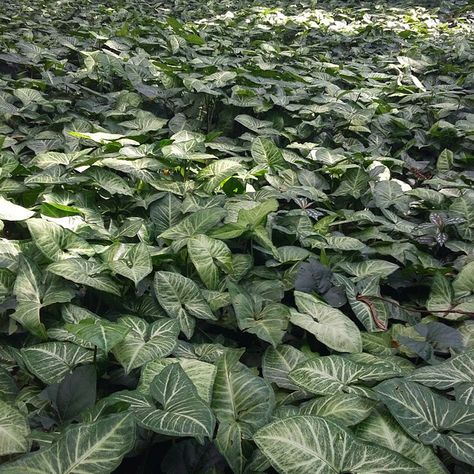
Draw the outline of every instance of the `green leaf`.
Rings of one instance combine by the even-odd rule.
[[[458,217],[463,218],[465,222],[456,226],[457,230],[463,239],[470,241],[474,240],[474,193],[472,190],[468,190],[461,196],[453,200],[452,204],[449,208],[449,211]]]
[[[393,206],[400,210],[406,211],[408,208],[409,199],[404,195],[402,187],[398,182],[391,180],[383,180],[376,183],[373,189],[374,200],[377,207],[381,209],[386,209]]]
[[[177,251],[186,244],[188,239],[200,234],[205,234],[216,226],[226,214],[225,210],[218,208],[211,209],[204,209],[196,212],[186,217],[176,225],[168,229],[159,236],[164,239],[169,239],[173,241],[173,245]]]
[[[216,439],[216,445],[234,471],[238,473],[242,472],[245,461],[243,454],[245,440],[250,439],[255,431],[269,421],[275,403],[273,391],[266,381],[256,375],[248,368],[242,364],[238,360],[242,352],[238,350],[227,350],[217,363],[217,371],[212,400],[212,407],[219,422],[219,427]]]
[[[122,325],[116,323],[112,323],[106,320],[97,318],[92,319],[84,319],[74,324],[66,324],[65,328],[80,339],[86,341],[107,353],[114,347],[123,340],[128,332],[128,329]]]
[[[365,245],[360,241],[352,237],[343,236],[334,236],[325,236],[325,242],[321,242],[321,244],[314,242],[312,244],[313,247],[320,248],[330,248],[335,250],[354,251],[359,251],[365,248]]]
[[[313,334],[316,338],[329,347],[340,352],[362,352],[362,341],[359,330],[355,324],[345,315],[341,311],[322,302],[310,294],[297,291],[295,291],[295,300],[298,308],[302,313],[291,310],[291,322],[296,325],[301,327]]]
[[[93,256],[95,252],[91,245],[71,231],[62,227],[58,224],[41,219],[29,219],[27,222],[28,229],[36,246],[49,260],[56,261],[68,258],[72,256],[84,255]]]
[[[278,210],[278,201],[275,199],[270,199],[260,203],[259,203],[249,209],[241,209],[238,214],[237,224],[243,228],[253,230],[265,223],[266,219],[269,214]]]
[[[245,460],[242,443],[242,429],[238,422],[220,422],[215,440],[216,447],[223,455],[234,473],[241,474],[245,463]]]
[[[45,153],[41,153],[33,158],[32,163],[39,168],[43,170],[53,166],[64,165],[67,167],[78,167],[88,162],[91,158],[89,154],[93,148],[87,148],[73,153],[64,153],[49,151]]]
[[[169,229],[178,224],[181,219],[181,202],[173,193],[166,193],[162,198],[154,202],[150,207],[150,217],[157,233],[159,234]]]
[[[470,262],[462,268],[458,275],[453,283],[453,287],[455,294],[456,298],[460,298],[468,296],[472,293],[474,293],[474,262]]]
[[[366,330],[372,332],[381,330],[380,324],[387,328],[389,316],[389,312],[384,301],[380,300],[380,277],[378,276],[365,278],[358,282],[357,286],[348,278],[341,275],[336,275],[335,279],[338,283],[342,283],[345,289],[347,298],[352,309],[359,320],[363,323]],[[379,324],[376,324],[375,317]],[[364,298],[362,301],[360,297]]]
[[[113,195],[116,194],[131,196],[133,195],[133,190],[129,186],[125,180],[113,172],[96,166],[93,166],[84,173],[85,176],[89,177],[93,185],[99,187],[104,190]]]
[[[61,218],[63,217],[80,215],[83,213],[80,210],[71,206],[68,206],[56,203],[50,203],[42,202],[40,209],[40,213],[44,216],[55,218]]]
[[[389,364],[380,363],[378,364],[364,364],[351,361],[349,358],[335,355],[328,356],[311,359],[299,365],[289,373],[289,379],[298,386],[307,391],[315,394],[326,395],[331,395],[339,393],[348,393],[357,394],[371,398],[373,397],[371,390],[360,384],[364,382],[382,380],[401,375],[402,371]]]
[[[22,221],[28,219],[36,213],[14,203],[12,203],[0,195],[0,220],[13,221]]]
[[[352,196],[356,199],[359,199],[361,195],[367,191],[368,187],[369,180],[369,176],[360,166],[354,169],[350,169],[344,174],[344,178],[339,186],[333,194],[333,196]]]
[[[151,131],[155,131],[160,129],[164,127],[168,121],[167,119],[161,118],[155,116],[150,112],[142,110],[139,110],[136,114],[134,119],[132,120],[121,122],[119,125],[126,128],[131,130],[130,134],[143,134]]]
[[[80,419],[82,412],[94,406],[97,394],[96,390],[97,382],[97,375],[95,366],[91,365],[76,367],[71,374],[67,374],[60,383],[50,385],[43,390],[40,395],[40,399],[49,401],[62,422]]]
[[[226,224],[210,233],[210,236],[219,239],[230,239],[238,237],[247,232],[251,234],[255,232],[258,228],[257,234],[258,232],[261,238],[262,230],[266,235],[266,231],[262,225],[265,221],[268,215],[278,209],[278,201],[271,199],[261,203],[253,204],[249,209],[241,208],[238,212],[237,221]],[[267,234],[265,241],[266,240],[270,240]]]
[[[103,144],[111,142],[120,140],[124,138],[124,135],[108,133],[106,132],[84,133],[70,131],[68,134],[76,138],[81,138],[91,140],[95,142]]]
[[[266,120],[260,120],[254,117],[245,114],[241,114],[234,117],[234,120],[241,124],[252,131],[258,133],[259,129],[263,129],[264,130],[273,127],[273,122]]]
[[[449,281],[445,276],[440,273],[438,273],[434,276],[430,294],[430,295],[427,301],[427,309],[431,311],[444,311],[450,308],[452,304],[454,297],[454,292]]]
[[[151,257],[147,247],[143,242],[130,247],[127,252],[118,259],[110,261],[108,265],[112,271],[133,281],[136,285],[152,272],[153,269]]]
[[[13,403],[18,393],[18,388],[14,379],[6,369],[0,366],[0,400],[2,400],[9,403]]]
[[[14,285],[13,292],[18,303],[15,312],[10,316],[21,324],[30,332],[41,338],[46,338],[46,329],[40,318],[40,312],[42,308],[55,303],[70,302],[74,295],[70,288],[61,283],[56,277],[47,276],[44,278],[38,268],[32,260],[21,256],[19,260],[18,274]]]
[[[93,260],[87,260],[80,258],[71,258],[50,264],[47,268],[47,270],[57,275],[79,284],[87,285],[102,291],[120,296],[121,292],[119,285],[109,276],[102,272],[107,269],[105,265]]]
[[[179,332],[178,324],[174,320],[165,318],[157,321],[151,324],[147,324],[144,320],[133,316],[124,316],[118,320],[118,325],[122,326],[124,331],[128,331],[124,339],[113,348],[113,352],[119,363],[123,366],[127,373],[136,368],[141,366],[154,359],[164,357],[170,354],[176,345]]]
[[[444,390],[454,387],[459,384],[470,384],[474,389],[474,349],[450,359],[438,365],[428,366],[417,369],[412,374],[408,376],[407,380],[420,383],[433,388]]]
[[[253,140],[251,148],[251,153],[253,158],[257,163],[265,165],[271,168],[278,169],[284,168],[286,164],[281,151],[274,143],[273,141],[267,138],[262,137],[258,137]]]
[[[434,393],[430,389],[416,383],[397,379],[385,381],[377,386],[375,390],[380,401],[384,402],[394,417],[409,435],[425,444],[430,444],[443,447],[449,451],[454,457],[470,464],[474,464],[474,435],[470,434],[474,425],[474,406],[469,406],[446,398]]]
[[[288,376],[290,372],[307,359],[303,352],[289,345],[284,344],[276,347],[270,347],[265,351],[262,362],[262,370],[264,378],[270,383],[274,383],[279,387],[291,390],[298,390],[298,386],[291,382]]]
[[[338,423],[344,426],[349,426],[356,425],[369,416],[375,405],[374,401],[368,399],[355,394],[342,393],[331,395],[316,398],[309,402],[301,405],[301,414],[308,415],[314,415],[322,417]]]
[[[21,349],[21,354],[24,362],[28,370],[39,379],[46,384],[52,384],[60,382],[66,374],[70,373],[77,365],[91,363],[94,358],[93,351],[81,347],[75,344],[68,342],[48,342],[38,345],[34,345]]]
[[[389,414],[374,412],[360,424],[356,427],[356,434],[358,438],[378,446],[384,447],[396,452],[419,465],[421,470],[423,467],[427,473],[440,474],[444,474],[447,472],[430,447],[414,440],[403,431],[398,424]]]
[[[0,399],[0,456],[4,456],[16,453],[21,453],[26,452],[29,448],[29,443],[28,439],[30,432],[29,426],[25,416],[12,406]]]
[[[355,472],[359,474],[404,472],[421,474],[419,466],[396,453],[387,449],[360,441],[339,425],[335,423],[316,416],[306,415],[277,420],[261,429],[254,436],[255,442],[278,472],[286,474],[340,473]]]
[[[228,273],[232,272],[232,253],[224,242],[206,236],[201,234],[188,239],[187,246],[189,256],[200,276],[208,289],[217,289],[220,283],[219,268],[223,269]]]
[[[209,194],[213,193],[224,181],[234,175],[244,171],[242,164],[232,159],[220,159],[215,161],[198,172],[197,177],[198,180],[203,182],[202,186],[203,190]]]
[[[290,314],[288,307],[282,304],[276,303],[272,303],[264,305],[263,299],[247,292],[243,289],[231,283],[228,283],[229,290],[238,325],[241,330],[254,334],[261,339],[271,344],[275,347],[281,342],[287,328]]]
[[[14,95],[20,99],[24,107],[27,107],[32,104],[36,103],[40,103],[44,102],[41,92],[34,89],[28,88],[19,88],[14,91]]]
[[[194,316],[201,319],[216,319],[199,288],[194,281],[179,274],[171,272],[160,271],[155,273],[154,284],[155,292],[159,303],[171,318],[177,319],[180,327],[184,334],[189,338],[193,335],[195,324]]]
[[[214,431],[215,419],[211,410],[199,396],[196,388],[179,364],[175,363],[167,366],[156,376],[151,384],[150,389],[153,398],[162,405],[162,409],[150,409],[144,408],[135,410],[135,416],[141,425],[155,432],[171,436],[177,436],[212,437]]]
[[[390,262],[382,260],[370,260],[356,263],[348,262],[339,262],[337,267],[354,276],[359,280],[369,277],[376,277],[384,278],[388,276],[399,268],[399,266]]]
[[[91,423],[82,423],[78,425],[71,425],[51,446],[21,457],[15,461],[1,466],[0,470],[1,474],[36,473],[60,474],[71,473],[81,473],[108,474],[120,465],[123,458],[133,447],[135,440],[135,423],[131,414],[116,414]]]
[[[212,390],[217,369],[214,365],[195,359],[183,359],[167,358],[165,359],[156,359],[149,362],[144,366],[141,372],[140,383],[138,389],[148,393],[153,380],[167,365],[175,363],[179,363],[184,371],[196,388],[199,397],[207,403],[210,404],[212,396]]]
[[[436,166],[437,170],[442,171],[448,171],[452,168],[454,160],[454,155],[452,151],[445,148],[439,155],[437,161]]]
[[[257,376],[248,368],[237,360],[242,352],[229,350],[217,361],[217,371],[212,400],[212,407],[220,423],[229,423],[238,422],[243,438],[250,438],[255,430],[264,425],[269,419],[274,406],[274,392],[265,380]]]

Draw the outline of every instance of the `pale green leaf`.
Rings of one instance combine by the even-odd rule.
[[[152,272],[153,269],[151,257],[147,247],[143,242],[130,247],[126,253],[118,259],[110,261],[108,264],[112,271],[133,281],[136,285]]]
[[[159,237],[172,240],[176,250],[178,250],[185,245],[188,239],[199,234],[205,234],[215,227],[223,218],[226,214],[225,210],[218,208],[211,209],[204,209],[196,212],[186,217],[176,225],[164,231]]]
[[[34,345],[21,349],[21,354],[24,362],[28,370],[46,384],[51,384],[58,383],[78,365],[90,363],[94,360],[94,352],[69,342],[48,342],[38,345]]]
[[[209,403],[211,402],[213,386],[217,368],[213,365],[196,359],[172,358],[167,358],[163,359],[155,359],[147,363],[142,369],[138,389],[148,393],[152,382],[155,376],[159,374],[167,365],[174,363],[179,363],[182,368],[194,385],[200,398]]]
[[[399,266],[393,263],[383,260],[370,260],[362,262],[354,263],[346,261],[339,262],[337,267],[354,276],[359,280],[364,278],[378,276],[376,277],[384,278],[388,276],[399,268]]]
[[[335,355],[331,355],[312,359],[302,363],[289,373],[289,379],[294,383],[303,389],[314,394],[327,395],[331,395],[339,393],[349,393],[358,394],[372,398],[371,390],[362,385],[363,382],[382,380],[401,375],[402,371],[389,364],[365,364],[352,361],[349,358]]]
[[[196,388],[179,364],[175,363],[167,366],[156,376],[151,384],[150,389],[153,398],[162,405],[162,409],[153,409],[143,408],[134,411],[136,417],[141,425],[155,432],[171,436],[177,436],[212,437],[215,425],[215,418],[211,410],[199,396]]]
[[[384,403],[403,428],[409,435],[425,444],[430,444],[444,447],[455,457],[470,464],[474,464],[474,453],[472,441],[474,437],[471,433],[474,425],[474,406],[450,400],[433,392],[428,388],[413,382],[405,381],[398,379],[384,381],[375,388],[378,398]],[[466,445],[465,440],[470,440]]]
[[[189,238],[187,246],[189,256],[199,274],[200,278],[205,284],[207,288],[212,290],[218,288],[220,281],[220,275],[219,270],[222,269],[228,273],[232,272],[232,253],[225,243],[219,240],[213,239],[202,234]]]
[[[91,179],[92,184],[104,190],[113,195],[115,194],[133,196],[133,190],[129,186],[125,180],[113,172],[96,166],[92,166],[83,174]]]
[[[140,110],[135,114],[135,118],[132,120],[121,122],[120,125],[121,126],[131,130],[130,134],[143,134],[151,131],[155,131],[160,129],[164,127],[168,120],[166,119],[157,117],[150,112],[142,110]]]
[[[301,313],[294,311],[291,312],[291,322],[296,325],[302,327],[314,335],[319,340],[327,346],[340,352],[362,352],[362,342],[359,329],[346,315],[339,310],[328,305],[322,302],[310,294],[296,291],[295,296],[296,304]]]
[[[265,351],[262,362],[262,370],[264,378],[270,383],[274,383],[279,387],[291,390],[298,390],[298,386],[291,382],[288,375],[292,370],[307,359],[303,352],[289,345],[284,344],[276,347],[270,347]]]
[[[470,262],[462,268],[458,275],[453,283],[453,287],[456,297],[460,298],[468,296],[472,293],[474,293],[474,262]]]
[[[119,363],[123,366],[127,373],[136,368],[141,366],[154,359],[164,357],[170,354],[176,345],[179,329],[176,321],[169,319],[161,319],[151,324],[146,323],[143,319],[132,316],[124,316],[118,320],[118,324],[122,326],[127,332],[124,339],[113,348],[113,352]]]
[[[325,396],[316,398],[306,403],[301,406],[301,414],[308,415],[316,415],[339,423],[344,426],[349,426],[356,425],[369,416],[375,405],[375,402],[359,395],[347,393],[340,393],[338,394]]]
[[[87,260],[80,258],[72,258],[63,260],[50,264],[47,268],[50,272],[79,284],[87,285],[102,291],[120,296],[121,292],[119,285],[107,274],[102,272],[107,269],[105,265],[93,260]]]
[[[179,274],[171,272],[161,271],[155,273],[154,286],[156,295],[159,303],[171,318],[177,319],[181,329],[188,338],[192,336],[195,324],[194,317],[202,319],[216,319],[198,287],[194,281]]]
[[[13,221],[22,221],[28,219],[36,213],[14,203],[12,203],[0,195],[0,220]]]
[[[82,474],[86,473],[107,474],[114,471],[120,464],[123,458],[132,448],[135,442],[135,423],[131,414],[115,414],[91,423],[83,423],[76,425],[72,425],[50,446],[21,457],[16,461],[0,466],[1,474],[17,474],[21,472],[32,474]]]
[[[360,441],[339,425],[335,423],[317,416],[305,415],[281,419],[274,422],[264,427],[257,432],[254,437],[255,442],[278,472],[284,474],[331,474],[351,472],[361,474],[404,473],[421,474],[419,466],[391,450]]]
[[[28,436],[30,432],[29,426],[27,420],[24,415],[15,408],[4,401],[0,400],[0,457],[16,453],[22,453],[28,451],[29,445]]]
[[[265,380],[257,376],[248,368],[237,360],[242,352],[229,350],[217,361],[217,372],[214,387],[212,402],[212,407],[220,423],[229,423],[238,422],[244,438],[249,438],[255,430],[264,425],[269,419],[274,406],[274,392]]]
[[[84,319],[74,324],[66,324],[65,328],[71,333],[81,340],[83,340],[101,349],[106,353],[107,353],[120,342],[122,341],[128,332],[128,328],[116,323],[113,323],[101,318],[93,318],[89,319]]]
[[[225,180],[244,170],[242,164],[232,159],[219,159],[210,164],[198,172],[197,179],[203,182],[202,187],[204,191],[210,194],[214,192],[219,185]]]
[[[93,248],[88,242],[81,238],[73,232],[64,228],[57,224],[43,219],[29,219],[27,222],[28,229],[36,246],[49,260],[56,261],[78,255],[85,255],[92,256],[96,253]]]
[[[46,330],[40,318],[40,314],[41,308],[57,303],[68,302],[75,296],[68,285],[64,285],[57,277],[51,275],[43,276],[33,260],[21,256],[19,260],[18,274],[14,285],[13,292],[18,303],[14,313],[10,316],[35,335],[42,338],[46,338]]]
[[[470,384],[474,389],[474,349],[450,359],[440,364],[436,365],[422,367],[413,372],[407,379],[411,381],[420,383],[424,385],[442,390],[445,390],[454,387],[459,384]]]
[[[432,449],[432,448],[414,440],[403,431],[395,420],[389,414],[374,412],[356,428],[356,434],[358,438],[375,445],[387,448],[398,453],[414,462],[431,474],[445,474],[447,471],[438,459]]]
[[[242,288],[232,283],[228,283],[229,292],[239,328],[244,331],[254,334],[261,339],[272,344],[274,347],[281,342],[284,334],[287,328],[290,314],[288,307],[282,304],[276,303],[264,304],[263,299],[259,296],[248,293]]]
[[[150,207],[150,217],[156,232],[160,234],[178,224],[181,218],[181,202],[173,193],[166,193],[162,198],[154,202]]]

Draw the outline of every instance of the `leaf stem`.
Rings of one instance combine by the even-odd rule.
[[[386,298],[380,296],[370,295],[370,298],[376,299],[390,303],[407,311],[416,312],[423,314],[429,314],[436,313],[445,314],[454,313],[468,316],[474,318],[474,312],[470,311],[466,311],[453,309],[439,310],[431,310],[419,308],[409,307],[403,305],[393,300]],[[357,299],[361,298],[358,295]]]

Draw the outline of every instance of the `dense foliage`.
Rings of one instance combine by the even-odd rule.
[[[2,4],[0,35],[0,474],[130,472],[179,474],[258,473],[469,473],[474,462],[474,95],[474,17],[464,2],[293,2],[206,1],[147,2],[135,0],[16,0]]]

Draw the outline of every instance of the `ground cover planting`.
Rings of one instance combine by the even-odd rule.
[[[197,474],[470,473],[474,464],[474,15],[467,1],[266,1],[12,0],[0,11],[0,474],[131,473]]]

